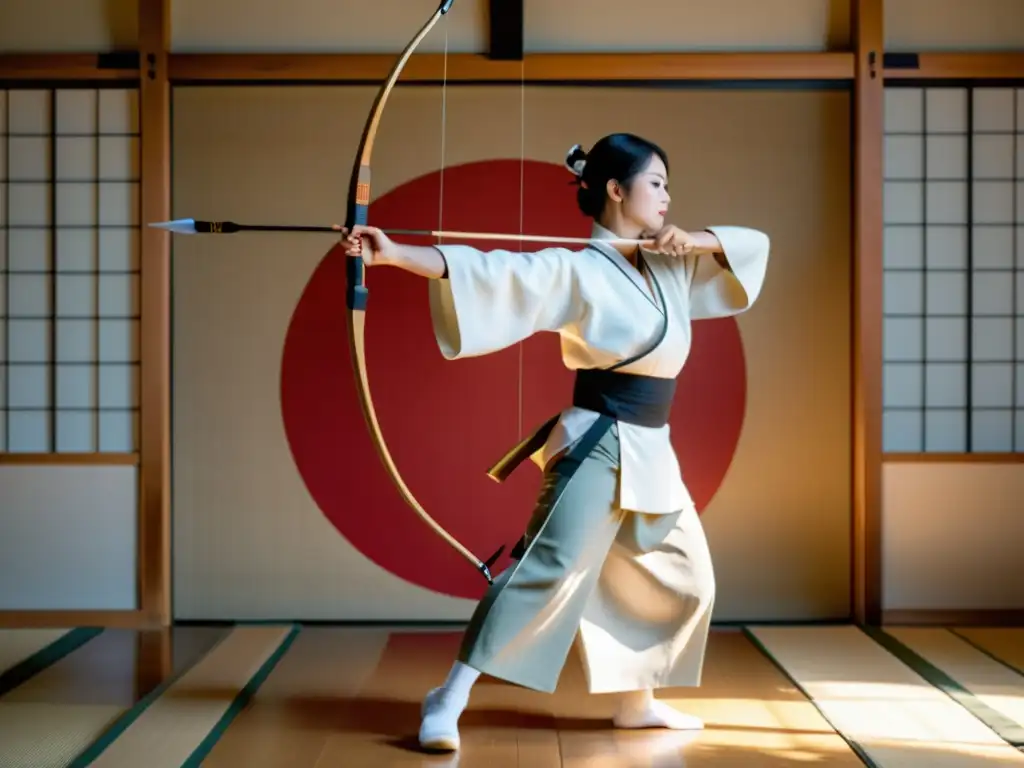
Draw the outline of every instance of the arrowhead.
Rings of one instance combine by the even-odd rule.
[[[164,229],[177,234],[196,234],[197,232],[194,219],[182,219],[165,222],[150,223],[149,227]]]

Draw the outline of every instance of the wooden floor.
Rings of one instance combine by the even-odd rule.
[[[362,766],[369,768],[400,766],[635,768],[682,766],[893,766],[961,767],[1024,764],[1024,629],[966,630],[886,628],[885,633],[850,627],[751,627],[713,631],[701,688],[660,691],[673,706],[704,718],[708,728],[696,734],[616,731],[610,725],[614,696],[589,696],[577,657],[572,656],[554,695],[539,694],[483,677],[461,722],[463,748],[457,755],[424,755],[415,743],[421,696],[444,678],[458,646],[458,632],[277,625],[244,625],[219,627],[177,627],[166,632],[0,630],[0,768],[67,766],[207,766],[219,768]]]

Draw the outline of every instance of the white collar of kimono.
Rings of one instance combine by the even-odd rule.
[[[593,244],[616,262],[644,293],[650,296],[650,289],[647,282],[636,267],[613,246],[599,242],[603,240],[613,240],[619,237],[596,222],[592,225],[591,237],[598,241]]]

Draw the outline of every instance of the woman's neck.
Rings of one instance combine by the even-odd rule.
[[[625,220],[613,213],[599,220],[598,224],[617,238],[625,240],[636,240],[642,238],[643,232],[641,227]],[[639,246],[632,244],[620,243],[612,246],[636,267],[638,262]]]

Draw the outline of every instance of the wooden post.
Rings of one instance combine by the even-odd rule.
[[[140,237],[141,347],[139,505],[138,528],[138,569],[139,607],[148,626],[166,626],[171,623],[170,564],[170,243],[168,233],[148,227],[146,223],[170,219],[170,88],[168,76],[168,53],[170,33],[170,0],[139,0],[140,91],[139,100],[141,143],[140,173],[141,227]]]
[[[883,145],[884,137],[883,0],[852,0],[852,15],[855,55],[855,77],[853,106],[854,168],[853,229],[853,542],[853,618],[858,623],[876,625],[881,622],[882,596],[881,470],[882,466],[882,304],[883,282]]]

